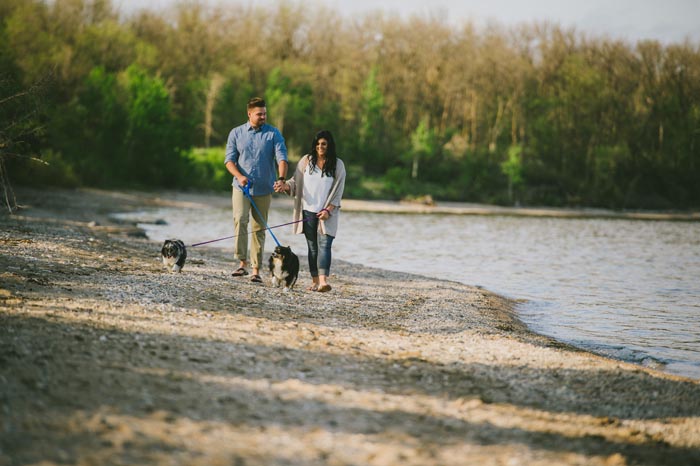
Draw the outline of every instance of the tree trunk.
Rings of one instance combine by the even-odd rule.
[[[218,95],[225,81],[223,77],[218,73],[214,73],[212,77],[206,98],[204,128],[204,144],[206,148],[210,148],[210,140],[213,132],[212,121],[212,116]]]

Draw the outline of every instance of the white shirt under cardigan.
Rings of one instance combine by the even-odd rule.
[[[341,202],[346,178],[346,170],[341,159],[337,159],[335,176],[329,193],[323,203],[323,207],[319,211],[325,208],[329,205],[335,206],[328,219],[319,221],[319,230],[322,234],[326,234],[335,237],[337,232],[339,222]],[[304,191],[304,172],[310,163],[310,155],[305,155],[297,164],[293,178],[286,181],[286,183],[290,188],[290,195],[294,197],[294,204],[293,221],[298,222],[293,224],[293,232],[296,234],[303,234],[303,224],[302,199]]]
[[[303,185],[302,206],[303,210],[318,213],[327,206],[326,202],[334,181],[334,177],[325,176],[319,167],[314,167],[309,163],[303,173]]]

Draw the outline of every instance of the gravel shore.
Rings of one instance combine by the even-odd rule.
[[[510,301],[479,288],[413,275],[369,268],[335,259],[330,293],[307,293],[308,275],[303,261],[299,283],[291,294],[271,287],[267,276],[263,285],[230,276],[234,268],[229,249],[201,248],[191,251],[182,274],[169,273],[160,263],[160,245],[147,240],[136,227],[112,221],[110,213],[132,211],[173,202],[147,193],[22,189],[16,195],[23,208],[15,214],[0,213],[0,465],[54,464],[273,465],[605,465],[700,464],[700,382],[585,353],[531,332],[516,318]]]

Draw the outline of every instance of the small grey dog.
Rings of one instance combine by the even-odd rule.
[[[170,268],[172,272],[181,272],[181,271],[185,264],[187,253],[185,245],[181,240],[175,239],[169,239],[164,242],[161,252],[163,263],[166,267]]]

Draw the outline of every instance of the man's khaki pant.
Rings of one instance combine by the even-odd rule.
[[[263,217],[262,220],[258,213],[252,206],[249,200],[240,189],[234,187],[232,191],[232,202],[234,226],[234,233],[236,236],[234,251],[234,258],[240,261],[248,261],[248,239],[250,230],[252,238],[250,256],[250,266],[253,268],[261,268],[265,237],[265,227],[272,198],[271,194],[260,196],[252,196],[254,202]],[[249,230],[249,220],[252,215],[251,229]]]

